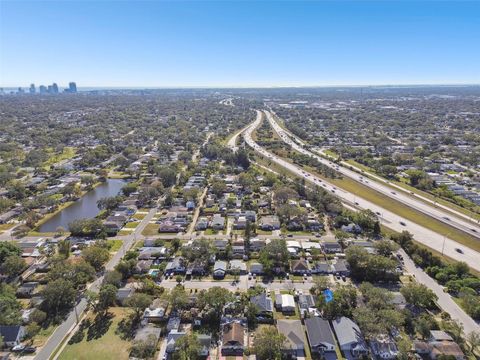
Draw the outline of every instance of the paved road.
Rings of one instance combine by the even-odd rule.
[[[437,203],[437,207],[433,206],[434,201],[425,198],[418,195],[407,193],[402,188],[396,185],[400,191],[395,191],[390,187],[395,184],[387,183],[388,181],[378,176],[373,176],[369,179],[365,179],[363,175],[351,170],[349,165],[347,167],[336,164],[310,151],[305,148],[306,143],[285,130],[276,122],[271,112],[265,111],[268,120],[272,127],[282,139],[286,143],[299,152],[314,158],[323,164],[335,170],[345,176],[363,184],[365,186],[369,187],[386,196],[402,203],[438,220],[465,232],[480,239],[480,226],[472,222],[469,216]]]
[[[438,297],[437,303],[441,309],[450,314],[451,318],[459,321],[463,325],[465,334],[467,334],[473,331],[480,331],[480,326],[458,306],[449,294],[443,291],[443,287],[440,285],[420,268],[415,266],[414,262],[408,256],[402,248],[398,251],[403,257],[405,270],[416,278],[417,282],[423,284],[432,290]]]
[[[48,360],[57,347],[61,344],[63,340],[69,333],[77,323],[77,314],[79,319],[87,307],[87,303],[85,297],[82,297],[74,309],[70,313],[61,325],[59,325],[43,347],[40,350],[34,359],[37,360]],[[124,243],[122,247],[110,260],[105,266],[106,270],[112,270],[118,263],[128,249],[130,249],[139,237],[145,227],[157,212],[157,208],[152,208],[149,212],[136,228],[134,232],[130,235],[123,237]],[[103,280],[103,275],[88,286],[88,289],[97,292]]]
[[[476,251],[461,245],[455,241],[411,221],[406,220],[396,214],[381,207],[373,203],[341,189],[305,171],[301,168],[269,152],[253,141],[251,135],[255,128],[259,126],[262,120],[262,113],[257,110],[257,119],[244,131],[244,137],[247,144],[260,154],[298,176],[304,177],[307,182],[316,185],[321,186],[326,190],[333,192],[345,203],[364,209],[370,209],[379,215],[380,222],[386,226],[396,231],[407,230],[414,235],[415,240],[441,253],[443,248],[446,255],[458,261],[464,261],[472,268],[480,271],[480,253]],[[455,248],[462,248],[464,254],[456,253]]]

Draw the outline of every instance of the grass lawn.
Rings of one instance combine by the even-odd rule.
[[[131,344],[129,341],[122,340],[115,332],[120,321],[127,316],[129,310],[120,307],[116,307],[109,310],[113,315],[112,319],[107,331],[102,335],[95,339],[87,340],[88,329],[84,332],[86,333],[82,341],[74,344],[68,344],[59,356],[59,360],[87,360],[91,359],[114,360],[129,359],[129,351]]]
[[[38,334],[34,337],[33,342],[33,346],[38,347],[43,346],[54,331],[56,329],[57,325],[51,325],[45,329],[43,328],[42,327]]]
[[[204,231],[204,235],[216,235],[221,234],[224,232],[212,229],[208,228],[210,229],[208,229]]]
[[[480,215],[470,210],[460,206],[452,202],[435,196],[427,192],[418,189],[404,182],[400,181],[392,181],[390,182],[401,187],[406,191],[414,193],[448,207],[452,209],[462,213],[475,219],[480,220]],[[366,172],[378,176],[372,169],[353,160],[347,160],[346,162],[365,171]]]
[[[16,225],[18,224],[12,223],[8,223],[6,224],[0,224],[0,231],[3,231],[8,230],[15,226]]]
[[[124,225],[125,228],[134,229],[138,226],[140,222],[129,222],[127,223],[126,223],[125,227]]]
[[[145,218],[146,214],[140,213],[137,212],[137,213],[133,215],[133,218],[137,220],[143,220]]]
[[[51,165],[53,165],[63,160],[65,160],[70,159],[74,157],[76,152],[76,149],[72,147],[64,147],[62,152],[58,154],[53,153],[53,149],[49,149],[50,155],[48,160],[43,164],[45,168],[49,169]]]
[[[272,231],[266,231],[258,229],[256,231],[257,235],[272,235]]]
[[[159,235],[158,234],[159,224],[154,224],[150,223],[146,225],[146,226],[142,232],[142,235],[147,236]]]
[[[113,239],[111,240],[107,240],[107,243],[110,247],[111,245],[110,250],[111,252],[115,252],[119,250],[122,246],[123,242],[123,240]]]

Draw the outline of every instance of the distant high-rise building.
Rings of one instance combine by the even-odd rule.
[[[57,94],[58,94],[59,91],[58,86],[56,83],[53,83],[52,86],[52,93]]]
[[[52,85],[48,85],[47,92],[51,94],[53,93],[53,86]]]
[[[70,82],[69,85],[69,90],[68,92],[72,93],[76,93],[77,91],[77,87],[75,82]]]
[[[24,93],[24,89],[23,89],[20,87],[18,87],[18,89],[17,93],[19,94],[23,94]]]
[[[29,94],[35,94],[36,91],[35,84],[32,83],[30,86],[29,92],[31,93]]]
[[[47,87],[43,85],[41,85],[40,84],[39,89],[40,94],[44,94],[48,92]]]

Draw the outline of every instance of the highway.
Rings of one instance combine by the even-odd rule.
[[[351,170],[347,167],[336,164],[304,148],[306,144],[296,136],[293,142],[292,135],[279,126],[272,115],[270,111],[265,111],[268,120],[272,127],[282,139],[286,143],[300,153],[311,156],[323,164],[332,168],[344,176],[352,179],[384,195],[408,206],[448,225],[458,229],[472,236],[477,237],[480,241],[480,226],[471,222],[466,215],[454,210],[445,211],[444,206],[435,207],[431,204],[424,201],[425,198],[419,199],[419,195],[413,196],[404,192],[405,190],[395,191],[392,187],[385,183],[387,180],[379,181],[380,177],[376,177],[375,180],[365,178],[363,175]]]
[[[449,238],[401,217],[396,214],[360,197],[345,191],[307,172],[301,168],[269,152],[254,142],[251,136],[253,131],[259,126],[262,120],[262,112],[257,110],[257,116],[255,121],[248,126],[244,132],[244,136],[246,143],[258,153],[298,176],[304,177],[307,182],[316,185],[321,186],[326,190],[336,194],[343,202],[350,205],[354,205],[358,208],[371,210],[377,214],[381,223],[393,230],[400,232],[407,229],[414,237],[416,241],[429,247],[439,252],[444,251],[444,254],[457,261],[464,261],[473,269],[480,271],[480,253],[464,246]],[[463,253],[458,253],[455,249],[461,248]]]

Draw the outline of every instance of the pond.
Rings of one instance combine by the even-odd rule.
[[[107,182],[101,184],[94,189],[90,191],[74,203],[58,213],[46,222],[40,226],[39,231],[42,232],[55,232],[58,227],[62,227],[68,230],[68,224],[75,220],[95,217],[100,211],[97,205],[97,201],[102,198],[118,195],[121,189],[126,183],[124,180],[116,179],[107,179]]]

